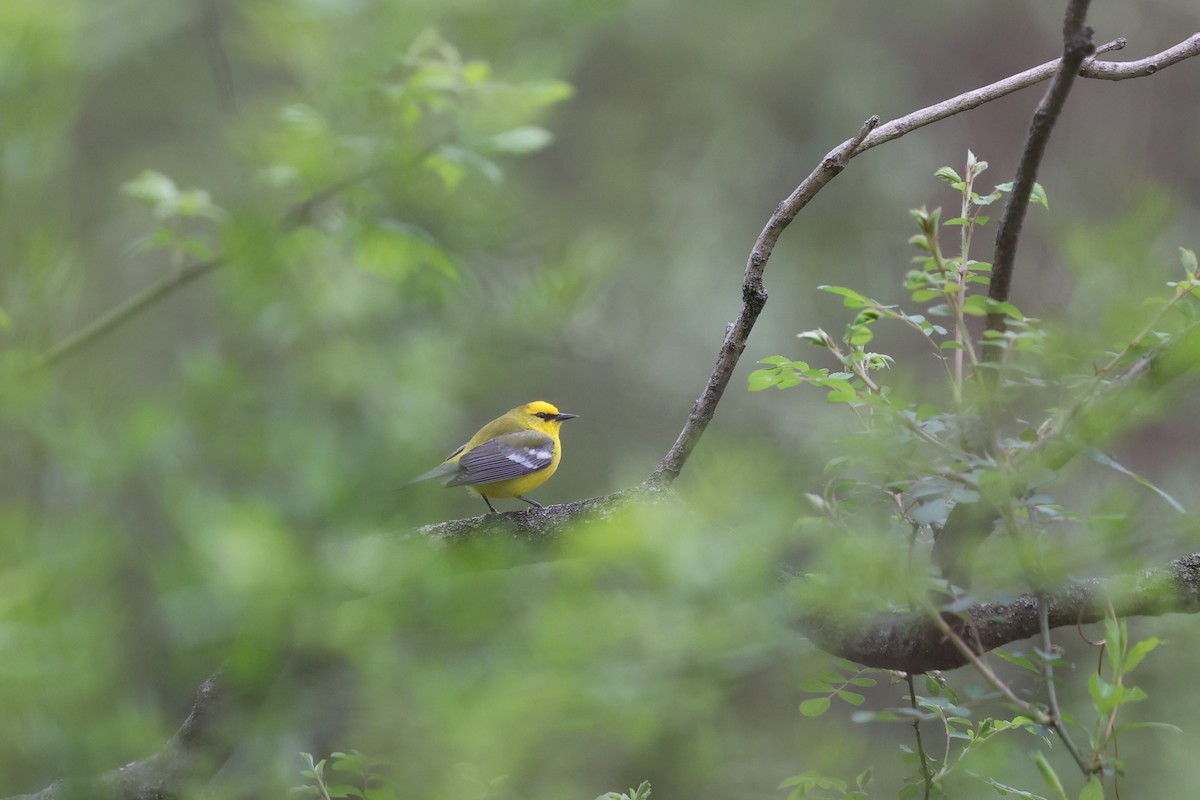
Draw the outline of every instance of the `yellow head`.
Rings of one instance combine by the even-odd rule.
[[[545,432],[555,436],[563,421],[577,417],[579,415],[561,412],[553,405],[544,401],[535,401],[511,410],[506,416],[518,423],[521,427]]]

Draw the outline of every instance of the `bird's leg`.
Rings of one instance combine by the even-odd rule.
[[[533,507],[540,509],[544,508],[544,506],[538,502],[523,496],[516,496],[521,500],[529,504]]]
[[[480,494],[479,496],[482,498],[487,505],[492,514],[498,513],[497,511],[491,503],[489,499],[484,495]]]

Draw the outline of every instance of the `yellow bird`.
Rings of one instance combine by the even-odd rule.
[[[542,508],[541,504],[524,496],[555,474],[561,459],[560,427],[562,422],[579,415],[560,412],[554,405],[543,401],[535,401],[515,408],[484,426],[466,443],[458,448],[439,466],[409,481],[405,485],[429,479],[448,477],[445,486],[463,486],[482,498],[492,513],[497,513],[490,500],[515,497],[537,508]]]

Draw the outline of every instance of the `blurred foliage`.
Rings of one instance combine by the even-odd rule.
[[[909,730],[801,714],[813,682],[839,666],[792,629],[796,601],[780,575],[822,572],[812,589],[827,601],[874,609],[925,580],[904,570],[908,533],[878,508],[838,533],[814,513],[831,458],[872,455],[819,393],[730,393],[680,483],[681,503],[633,510],[580,530],[545,552],[508,541],[435,551],[404,533],[415,525],[478,512],[466,493],[397,488],[501,410],[541,397],[583,417],[566,435],[564,468],[538,494],[543,502],[599,495],[643,479],[675,436],[736,307],[744,254],[772,208],[819,158],[873,113],[892,117],[1053,57],[1059,10],[1034,1],[977,9],[939,0],[903,4],[622,2],[607,0],[106,0],[8,0],[0,5],[0,700],[0,794],[31,791],[65,776],[94,774],[156,751],[179,725],[195,686],[224,662],[247,714],[228,725],[238,748],[207,794],[267,797],[308,782],[321,761],[406,797],[593,797],[614,786],[632,796],[786,797],[790,791],[897,787],[913,767],[895,756]],[[1060,375],[1133,335],[1152,312],[1138,305],[1178,273],[1177,245],[1195,246],[1200,154],[1177,136],[1198,127],[1194,64],[1142,81],[1078,88],[1042,178],[1055,202],[1027,226],[1014,303],[1054,335],[1046,369]],[[908,207],[949,203],[924,176],[972,146],[1010,173],[1033,100],[1026,92],[857,159],[781,241],[766,278],[773,297],[747,350],[748,362],[789,349],[798,331],[842,326],[841,308],[815,286],[845,285],[888,304],[906,296]],[[1071,569],[1125,570],[1198,548],[1195,521],[1101,464],[1072,466],[1061,500],[1089,512],[1062,536]],[[1134,427],[1106,442],[1119,462],[1191,508],[1196,402],[1184,382],[1167,396],[1138,396]],[[1187,619],[1129,623],[1169,641],[1138,668],[1142,718],[1180,722],[1196,716],[1186,678],[1194,626]],[[1182,795],[1191,784],[1195,732],[1134,736],[1120,745],[1130,794]],[[1194,8],[1164,0],[1150,12],[1096,8],[1098,37],[1128,35],[1139,54],[1166,46],[1195,22]],[[969,771],[1040,786],[1019,729],[963,756]],[[210,267],[44,369],[38,359],[122,304],[211,260]],[[937,370],[898,342],[895,391],[920,396]],[[1064,695],[1089,702],[1085,645],[1067,644],[1078,673],[1060,670]],[[878,676],[860,692],[869,710],[901,704],[908,690]],[[996,713],[988,692],[969,675],[961,692],[975,724]],[[1171,124],[1107,115],[1109,104],[1132,106]],[[989,563],[1002,581],[1014,558],[998,545]]]

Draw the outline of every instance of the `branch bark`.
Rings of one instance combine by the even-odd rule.
[[[848,619],[834,611],[802,614],[797,625],[820,649],[868,666],[914,673],[954,669],[968,662],[924,612],[866,614]],[[1049,627],[1054,628],[1101,621],[1111,606],[1119,617],[1160,616],[1169,613],[1200,613],[1200,552],[1170,562],[1165,567],[1112,578],[1092,578],[1045,590],[1044,595]],[[981,603],[966,609],[958,627],[963,639],[977,645],[980,653],[1040,634],[1038,595],[1027,592],[1006,603]]]
[[[742,285],[743,306],[735,322],[728,327],[713,370],[703,391],[695,403],[677,440],[661,461],[649,480],[652,485],[670,485],[678,475],[714,415],[718,404],[746,345],[750,333],[767,300],[767,296],[762,277],[767,263],[780,236],[802,208],[827,184],[844,169],[849,159],[879,122],[879,118],[874,116],[864,122],[857,134],[826,155],[821,162],[777,208],[758,237],[747,260]]]
[[[1024,219],[1040,165],[1055,125],[1062,111],[1076,76],[1084,61],[1095,49],[1091,39],[1093,30],[1085,25],[1086,13],[1091,0],[1070,0],[1064,19],[1064,52],[1051,84],[1033,116],[1011,193],[998,229],[988,297],[997,302],[1006,302],[1009,298],[1017,248]],[[986,328],[990,333],[1003,334],[1007,327],[1007,315],[1001,311],[988,314]],[[985,358],[994,362],[999,360],[1002,339],[995,339],[991,348],[985,338]]]
[[[17,796],[10,800],[67,800],[83,797],[99,800],[154,800],[178,796],[183,788],[194,782],[207,782],[232,751],[231,745],[216,732],[228,706],[223,668],[208,678],[198,689],[187,717],[173,736],[160,751],[148,757],[86,780],[64,780],[56,782],[35,793]]]

